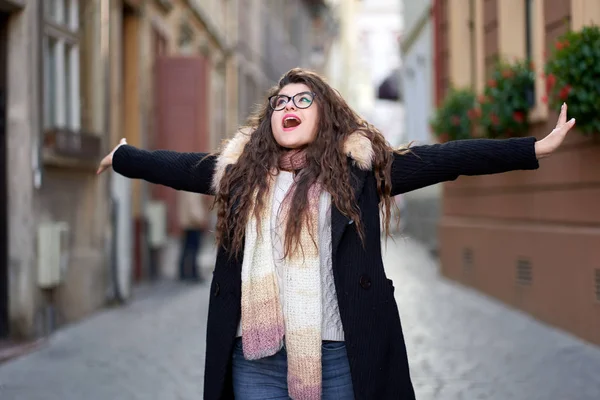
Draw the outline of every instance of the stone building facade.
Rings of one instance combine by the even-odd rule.
[[[126,303],[136,282],[161,277],[161,266],[174,261],[165,254],[171,235],[178,235],[175,191],[138,181],[131,182],[111,172],[98,176],[94,173],[100,159],[124,136],[129,143],[147,149],[165,148],[182,151],[211,151],[241,123],[255,100],[287,67],[311,66],[316,26],[325,3],[317,0],[294,3],[285,23],[296,20],[298,24],[283,43],[271,43],[279,38],[271,24],[284,28],[273,8],[280,4],[255,1],[249,6],[241,0],[0,0],[0,182],[0,266],[0,337],[41,337],[110,303]],[[290,55],[285,64],[278,64],[277,53],[281,46]]]
[[[101,49],[104,18],[108,11],[98,1],[80,2],[73,0],[53,2],[30,0],[20,2],[0,1],[4,19],[0,58],[2,110],[2,175],[3,211],[9,218],[2,218],[3,230],[0,257],[1,282],[6,283],[0,302],[0,324],[2,336],[32,337],[45,335],[63,324],[80,318],[105,304],[110,279],[107,248],[110,218],[106,177],[97,178],[93,172],[108,140],[107,109],[105,103],[107,92],[98,86],[108,67]]]
[[[0,46],[0,141],[1,166],[2,224],[0,234],[0,337],[36,337],[46,335],[66,323],[77,320],[113,301],[127,301],[136,278],[145,279],[153,255],[149,254],[147,234],[144,230],[149,204],[169,201],[169,195],[146,183],[125,181],[112,173],[95,176],[98,161],[124,136],[132,144],[147,148],[189,146],[183,138],[196,133],[195,149],[204,150],[215,147],[226,128],[226,94],[236,96],[226,89],[231,49],[228,18],[233,2],[168,0],[55,0],[0,1],[3,34]],[[203,108],[203,120],[194,125],[184,124],[178,127],[189,134],[172,135],[179,143],[166,142],[169,111],[161,100],[167,95],[164,88],[176,74],[177,62],[198,85],[196,105]]]
[[[562,148],[552,158],[542,161],[539,171],[517,171],[499,175],[480,177],[462,177],[456,181],[444,184],[442,216],[439,229],[442,271],[447,276],[489,294],[546,322],[571,332],[591,342],[600,343],[600,247],[600,212],[597,206],[600,192],[599,146],[597,140],[575,133],[569,134]],[[529,58],[536,67],[535,103],[530,112],[532,123],[530,134],[541,139],[554,128],[559,110],[551,110],[543,100],[546,88],[543,73],[544,58],[554,47],[559,36],[569,30],[600,22],[600,3],[594,0],[472,0],[469,7],[458,7],[462,0],[437,0],[434,5],[435,83],[437,101],[442,98],[450,83],[459,86],[470,86],[481,92],[497,56],[502,56],[510,60]]]

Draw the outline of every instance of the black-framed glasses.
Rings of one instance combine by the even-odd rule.
[[[269,104],[272,109],[276,111],[283,110],[289,102],[291,100],[295,106],[299,109],[305,109],[309,107],[313,104],[316,94],[312,92],[301,92],[291,97],[283,94],[275,95],[269,97]]]

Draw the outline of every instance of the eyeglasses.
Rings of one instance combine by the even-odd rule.
[[[280,94],[269,97],[269,104],[272,109],[276,111],[283,110],[291,99],[295,106],[299,109],[305,109],[309,107],[313,104],[315,93],[311,92],[302,92],[297,94],[292,97],[285,95]]]

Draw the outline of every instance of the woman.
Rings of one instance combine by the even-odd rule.
[[[556,129],[540,142],[533,137],[502,140],[463,140],[440,145],[418,146],[406,151],[394,151],[375,128],[362,120],[320,76],[299,68],[285,74],[255,117],[217,154],[177,153],[163,150],[150,152],[121,144],[101,162],[98,173],[111,166],[123,176],[140,179],[182,190],[214,195],[218,216],[216,232],[219,249],[212,282],[208,321],[204,397],[208,399],[285,399],[415,399],[392,281],[386,278],[381,256],[380,213],[387,231],[393,196],[464,175],[479,175],[538,168],[538,159],[548,156],[560,145],[575,120],[566,122],[566,105],[563,105]]]

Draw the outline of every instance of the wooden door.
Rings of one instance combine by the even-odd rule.
[[[209,148],[209,100],[209,61],[204,57],[200,56],[186,57],[159,57],[156,62],[155,77],[156,128],[156,148],[172,150],[183,152],[206,152]],[[166,202],[169,234],[175,234],[179,232],[177,209],[177,195],[175,190],[163,187],[154,187],[153,197]]]

